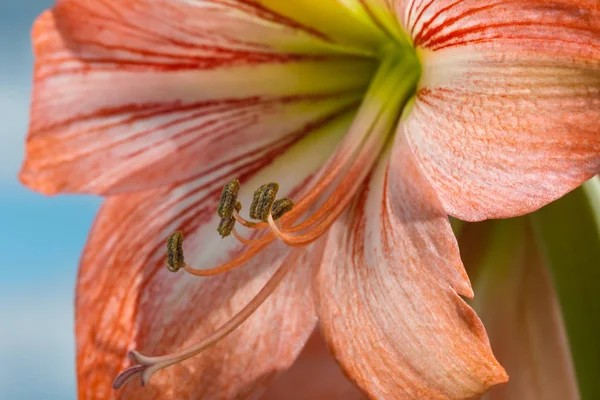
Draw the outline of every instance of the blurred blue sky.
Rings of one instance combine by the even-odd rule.
[[[23,144],[26,133],[29,96],[31,88],[32,60],[29,32],[32,23],[37,15],[53,4],[52,0],[0,0],[0,255],[0,347],[0,399],[14,400],[27,399],[75,399],[73,320],[73,298],[78,259],[100,199],[89,196],[61,196],[49,198],[30,191],[20,185],[16,178],[23,155]]]

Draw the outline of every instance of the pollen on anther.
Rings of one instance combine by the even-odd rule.
[[[231,217],[229,218],[222,218],[217,229],[217,231],[223,239],[224,238],[228,236],[232,233],[232,232],[235,225],[236,221],[235,217]]]
[[[274,220],[278,220],[280,218],[286,213],[292,210],[294,206],[294,202],[288,198],[283,198],[275,201],[272,207],[271,214]]]
[[[180,231],[176,231],[170,235],[167,241],[167,266],[168,270],[172,272],[176,272],[183,267],[185,263],[182,245],[183,245],[183,235]]]
[[[278,183],[273,182],[266,184],[261,186],[255,191],[249,213],[251,218],[261,220],[266,222],[270,213],[276,198],[279,187]]]
[[[240,188],[240,184],[237,179],[233,179],[223,187],[220,200],[218,207],[218,216],[224,219],[228,219],[232,217],[234,211],[238,204],[237,197]]]

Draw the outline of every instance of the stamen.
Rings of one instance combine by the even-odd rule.
[[[259,239],[254,240],[244,239],[251,247],[244,253],[230,261],[217,267],[209,269],[196,269],[188,265],[184,260],[182,245],[183,245],[183,236],[181,232],[177,231],[170,235],[167,242],[167,268],[172,272],[176,272],[182,268],[188,273],[197,276],[213,276],[230,271],[246,262],[259,252],[274,239],[274,236],[270,233]],[[233,233],[234,228],[231,229]]]
[[[218,207],[218,215],[223,219],[227,219],[231,218],[235,209],[237,208],[238,204],[241,205],[237,200],[237,196],[240,188],[240,184],[237,179],[233,179],[223,187],[220,200]]]
[[[182,247],[183,243],[183,234],[179,230],[170,235],[167,241],[167,266],[168,270],[172,272],[176,272],[180,269],[185,265],[184,256]]]
[[[185,360],[201,352],[214,345],[235,330],[253,314],[275,290],[284,278],[297,264],[297,259],[303,253],[300,251],[293,251],[286,258],[281,265],[265,285],[259,292],[246,306],[212,334],[198,343],[182,351],[162,356],[151,357],[145,356],[136,351],[129,352],[129,358],[138,364],[125,370],[118,375],[113,383],[113,388],[118,389],[135,377],[139,376],[141,379],[142,386],[148,384],[150,379],[154,373],[162,369]]]
[[[393,62],[380,69],[373,85],[373,91],[366,96],[370,99],[351,128],[349,133],[334,156],[328,162],[327,173],[319,177],[313,189],[304,196],[295,207],[290,199],[275,200],[279,186],[275,182],[260,186],[255,192],[249,215],[264,222],[256,223],[245,220],[234,210],[233,219],[248,228],[261,229],[269,227],[272,233],[256,240],[245,239],[240,234],[236,235],[241,242],[250,246],[263,246],[273,241],[273,235],[291,246],[303,246],[311,243],[324,233],[344,210],[359,189],[386,143],[386,139],[397,118],[398,111],[407,98],[403,90],[399,95],[392,95],[396,89],[384,76],[403,76],[402,69],[392,68]],[[290,226],[300,217],[326,192],[341,175],[341,180],[324,204],[319,207],[314,214],[299,224]],[[233,220],[222,221],[222,233],[229,235],[233,230]],[[274,223],[275,219],[280,220],[287,233]],[[306,229],[310,231],[300,235],[289,235],[289,233],[302,231]],[[390,99],[384,104],[380,103],[381,98]]]
[[[272,182],[261,186],[255,191],[250,209],[250,218],[257,219],[266,222],[273,206],[279,187],[278,183]]]

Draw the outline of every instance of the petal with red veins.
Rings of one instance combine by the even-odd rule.
[[[284,260],[290,249],[281,243],[273,244],[234,271],[209,278],[194,277],[183,272],[169,273],[166,267],[166,238],[175,230],[182,231],[186,240],[183,245],[186,262],[196,268],[209,268],[230,260],[245,250],[233,237],[221,239],[216,231],[219,220],[216,212],[222,186],[233,177],[238,177],[242,185],[238,197],[247,206],[256,187],[271,180],[280,181],[280,194],[292,196],[302,191],[331,152],[352,119],[347,120],[333,125],[330,132],[322,130],[304,139],[279,157],[248,158],[221,171],[165,188],[109,197],[99,213],[82,259],[77,287],[76,318],[78,391],[81,398],[203,398],[243,398],[260,395],[277,373],[291,365],[314,329],[316,318],[311,292],[312,265],[319,265],[321,252],[307,250],[295,269],[257,311],[236,330],[212,348],[181,363],[157,372],[146,387],[140,388],[138,382],[130,382],[122,391],[112,392],[111,384],[117,373],[130,366],[126,351],[134,349],[151,356],[179,351],[208,336],[247,304]]]
[[[525,219],[513,219],[493,222],[491,240],[487,243],[478,243],[482,247],[486,247],[486,254],[474,269],[478,269],[478,278],[474,285],[478,295],[473,305],[486,325],[494,352],[511,377],[509,382],[490,391],[483,399],[489,400],[532,399],[551,399],[572,400],[579,399],[578,386],[567,337],[556,294],[550,277]]]
[[[506,374],[493,356],[484,327],[474,312],[460,296],[472,297],[472,290],[460,259],[457,246],[448,220],[439,199],[416,164],[404,139],[400,137],[394,147],[389,168],[386,155],[376,168],[361,194],[342,222],[338,222],[331,230],[323,264],[317,278],[318,312],[326,340],[345,372],[372,398],[399,399],[413,398],[442,399],[462,399],[479,395],[493,385],[506,381]]]
[[[367,400],[366,396],[359,390],[346,378],[329,352],[322,336],[317,328],[308,341],[294,365],[277,379],[260,400]]]
[[[597,122],[600,118],[600,4],[595,0],[518,1],[500,0],[487,2],[447,0],[403,2],[399,7],[405,28],[410,31],[421,54],[423,74],[413,107],[401,127],[408,137],[417,160],[436,189],[448,213],[464,220],[511,217],[531,212],[572,190],[600,171],[600,135]]]
[[[21,173],[23,183],[46,193],[83,192],[115,194],[157,187],[187,178],[196,173],[207,173],[249,152],[257,152],[278,142],[294,140],[357,103],[372,74],[375,63],[361,56],[335,55],[327,48],[329,42],[312,30],[262,7],[243,2],[116,0],[88,1],[63,0],[39,18],[32,30],[36,60],[26,160]]]

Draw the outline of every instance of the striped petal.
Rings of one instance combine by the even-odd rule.
[[[498,0],[487,2],[472,0],[414,1],[398,2],[399,15],[421,52],[423,75],[413,108],[402,127],[420,164],[438,192],[447,212],[464,220],[508,217],[531,212],[570,191],[600,171],[600,135],[597,122],[600,118],[600,4],[595,0],[520,1]]]
[[[274,161],[264,157],[244,160],[242,164],[229,165],[226,170],[165,188],[114,196],[106,200],[97,218],[82,259],[77,288],[76,319],[78,386],[80,398],[131,398],[158,399],[167,396],[175,398],[244,398],[260,395],[277,373],[291,365],[315,327],[316,319],[310,288],[310,265],[318,264],[320,253],[312,254],[308,248],[292,274],[287,276],[270,298],[240,327],[212,348],[186,361],[155,373],[148,387],[140,388],[137,382],[131,382],[122,391],[114,392],[110,386],[117,373],[130,365],[126,353],[134,348],[147,355],[161,355],[182,349],[208,336],[247,304],[285,259],[289,248],[280,243],[271,245],[235,271],[208,278],[193,277],[184,273],[169,273],[166,268],[165,244],[167,236],[175,230],[181,230],[185,237],[184,249],[186,262],[197,268],[209,268],[230,260],[245,250],[233,237],[222,240],[215,230],[218,224],[216,210],[222,185],[234,176],[241,180],[240,200],[246,205],[259,184],[272,180],[280,181],[280,195],[298,193],[325,160],[350,122],[349,118],[342,123],[332,124],[330,132],[322,130],[306,138]],[[319,150],[308,153],[307,148]]]
[[[364,56],[365,50],[346,48],[324,34],[256,3],[241,1],[93,0],[62,0],[38,19],[33,30],[36,60],[33,97],[26,159],[20,178],[26,184],[45,193],[67,192],[120,193],[157,187],[186,179],[197,173],[208,173],[249,153],[259,153],[286,141],[292,141],[357,103],[371,76],[375,64]]]
[[[386,160],[382,160],[344,221],[340,221],[330,232],[324,260],[317,279],[318,311],[326,340],[347,375],[373,399],[465,399],[481,394],[492,385],[506,381],[506,375],[493,356],[483,325],[461,296],[471,297],[473,293],[459,257],[458,249],[447,218],[434,191],[414,161],[404,140],[400,138],[394,148],[389,169]],[[401,174],[392,176],[388,171],[402,170]]]

